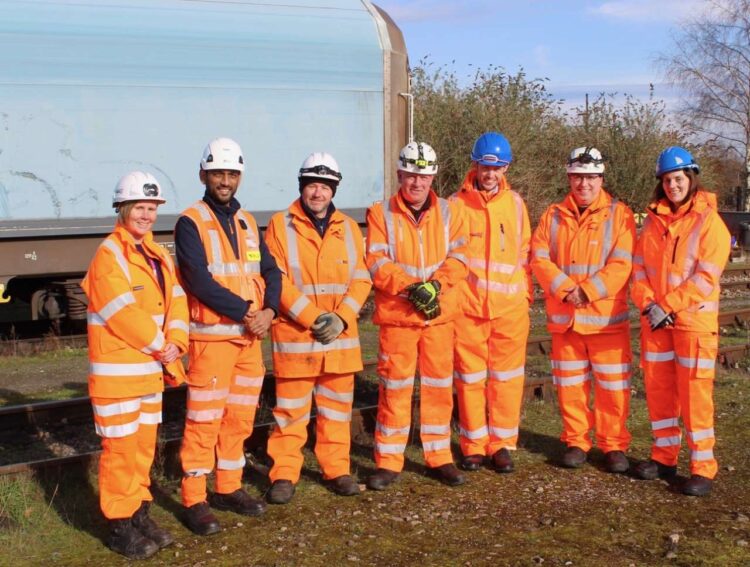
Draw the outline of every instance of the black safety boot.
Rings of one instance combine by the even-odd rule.
[[[585,464],[587,459],[587,453],[580,448],[574,446],[568,448],[563,455],[561,465],[566,468],[579,468]]]
[[[623,451],[616,450],[614,451],[610,451],[605,454],[605,468],[607,472],[614,473],[624,473],[628,471],[629,467],[629,462]]]
[[[290,480],[282,479],[274,481],[266,496],[269,503],[283,505],[290,502],[295,492],[295,485]]]
[[[233,492],[228,494],[214,493],[209,498],[209,502],[212,507],[219,510],[236,512],[235,513],[248,516],[258,516],[262,514],[266,511],[266,504],[262,500],[251,497],[248,493],[241,489],[238,489]]]
[[[342,496],[352,496],[360,494],[359,486],[355,479],[350,475],[342,475],[327,481],[325,483],[330,490],[336,494]]]
[[[677,466],[673,466],[665,465],[657,461],[650,460],[648,461],[644,461],[635,466],[634,473],[637,478],[644,480],[654,480],[658,478],[668,480],[674,478],[677,473]]]
[[[475,454],[471,455],[463,456],[461,460],[460,465],[462,469],[467,471],[474,472],[480,470],[483,464],[485,459],[484,455]]]
[[[465,476],[459,471],[453,463],[448,463],[440,466],[428,468],[427,471],[428,475],[437,479],[441,482],[449,486],[458,486],[464,484],[466,480]]]
[[[144,501],[134,515],[132,519],[133,525],[142,535],[156,543],[160,549],[171,545],[174,541],[172,534],[165,529],[159,527],[149,515],[150,506],[150,502]]]
[[[492,460],[493,466],[496,472],[503,473],[510,473],[514,471],[514,465],[510,451],[506,448],[502,448],[494,453]]]
[[[682,493],[686,495],[695,496],[703,496],[707,495],[711,492],[713,483],[712,479],[707,478],[697,474],[693,474],[682,486]]]
[[[130,559],[145,559],[155,554],[159,550],[159,546],[153,541],[142,535],[132,522],[132,518],[122,519],[109,520],[110,533],[107,544],[114,551],[121,554]]]
[[[214,534],[220,531],[220,525],[217,519],[211,511],[207,502],[201,502],[192,506],[184,508],[183,519],[186,526],[195,534],[204,536]]]
[[[378,468],[375,473],[368,478],[367,483],[367,488],[374,490],[384,490],[398,479],[399,475],[397,472],[382,468]]]

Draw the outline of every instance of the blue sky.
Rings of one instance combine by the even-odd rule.
[[[649,82],[655,84],[655,96],[665,100],[670,108],[677,103],[678,94],[666,84],[654,61],[658,53],[673,49],[672,35],[682,18],[693,16],[706,8],[706,0],[616,0],[610,1],[570,0],[373,0],[392,16],[403,32],[412,64],[427,55],[435,64],[452,66],[461,77],[472,75],[472,66],[485,67],[494,63],[513,73],[522,66],[529,78],[548,77],[550,90],[556,98],[564,98],[570,106],[582,105],[587,91],[592,97],[603,91],[633,94],[644,99],[648,97]]]

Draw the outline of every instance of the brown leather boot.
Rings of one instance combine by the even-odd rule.
[[[437,479],[441,482],[449,486],[458,486],[464,484],[466,480],[465,476],[459,471],[453,463],[448,463],[437,467],[427,469],[428,475],[429,475]]]
[[[252,497],[241,488],[227,494],[217,493],[212,494],[209,498],[209,502],[212,508],[224,511],[231,511],[241,515],[252,516],[258,516],[263,514],[266,510],[266,504],[261,500]]]
[[[367,483],[367,488],[374,490],[384,490],[398,479],[400,473],[386,469],[378,468],[375,473],[368,478]]]
[[[207,502],[203,502],[184,508],[183,520],[185,524],[193,533],[204,536],[213,534],[219,532],[221,528],[217,519],[211,511]]]
[[[510,451],[506,448],[502,448],[494,453],[492,457],[493,466],[496,472],[503,473],[510,473],[514,471],[514,465]]]

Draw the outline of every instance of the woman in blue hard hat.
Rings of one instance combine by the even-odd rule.
[[[713,451],[715,445],[713,390],[718,341],[719,280],[730,252],[730,234],[717,212],[716,196],[700,186],[698,166],[687,149],[675,146],[665,149],[658,158],[656,169],[658,181],[636,249],[633,265],[632,298],[642,314],[641,357],[653,439],[650,460],[639,464],[634,471],[639,478],[648,479],[675,477],[681,441],[680,417],[685,427],[690,454],[690,477],[682,486],[682,493],[702,497],[710,492],[718,467]]]

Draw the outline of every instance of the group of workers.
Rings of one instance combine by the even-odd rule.
[[[642,315],[641,358],[653,438],[650,460],[637,464],[633,474],[642,479],[675,478],[681,441],[680,417],[687,432],[691,475],[681,488],[686,495],[709,494],[715,473],[712,387],[717,350],[719,279],[729,254],[730,235],[717,213],[715,196],[700,187],[698,166],[685,148],[669,147],[657,158],[658,180],[643,229],[637,239],[633,212],[603,188],[604,158],[595,147],[575,148],[567,163],[569,195],[546,210],[532,235],[526,204],[505,177],[513,159],[509,141],[499,132],[486,132],[476,140],[471,155],[472,164],[459,190],[448,199],[439,198],[431,186],[439,167],[434,149],[424,142],[410,142],[399,152],[397,193],[368,209],[366,243],[356,222],[332,204],[343,174],[329,153],[313,152],[298,172],[299,199],[271,218],[264,237],[254,219],[235,198],[246,165],[240,145],[228,138],[213,139],[204,150],[198,175],[206,193],[181,214],[175,229],[176,264],[151,235],[158,205],[166,201],[154,176],[138,171],[126,174],[116,186],[113,203],[118,215],[114,231],[98,248],[82,286],[88,298],[90,389],[97,433],[102,437],[99,483],[101,510],[110,523],[109,547],[130,558],[146,558],[173,542],[173,536],[151,519],[149,486],[164,385],[187,382],[187,413],[181,450],[183,522],[195,534],[208,535],[221,530],[212,508],[257,517],[267,505],[243,490],[244,441],[250,436],[265,371],[260,344],[270,330],[276,391],[275,426],[268,440],[271,485],[264,498],[271,504],[288,504],[299,480],[314,395],[316,419],[315,453],[326,485],[336,495],[355,496],[361,489],[350,470],[350,431],[355,373],[362,369],[357,319],[372,287],[375,293],[374,323],[379,324],[379,397],[374,439],[375,472],[365,481],[368,489],[385,490],[400,477],[410,428],[414,383],[418,377],[420,436],[428,474],[453,487],[466,482],[450,451],[454,387],[458,399],[460,468],[472,472],[488,465],[499,473],[511,473],[518,440],[533,273],[544,291],[548,329],[552,337],[551,365],[563,424],[563,467],[582,467],[594,441],[604,453],[606,471],[623,474],[631,468],[626,453],[632,436],[627,429],[632,369],[627,292]],[[215,471],[212,493],[207,492],[207,476]],[[187,374],[180,358],[188,354]]]

